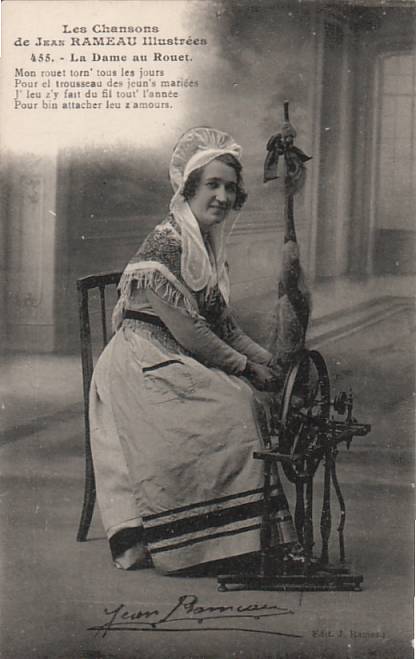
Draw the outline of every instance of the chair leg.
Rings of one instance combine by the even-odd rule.
[[[94,471],[90,445],[88,436],[86,443],[85,481],[83,506],[81,516],[77,537],[77,541],[80,542],[86,541],[91,522],[96,500],[96,492]]]

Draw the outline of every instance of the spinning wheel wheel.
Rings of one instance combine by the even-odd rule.
[[[290,461],[281,461],[282,468],[289,481],[295,484],[296,488],[295,526],[299,541],[304,547],[307,565],[311,561],[314,542],[312,513],[313,497],[313,478],[320,463],[325,456],[329,468],[330,459],[326,447],[326,431],[328,426],[331,404],[329,375],[325,361],[318,351],[305,351],[288,373],[284,387],[280,414],[278,439],[278,449],[281,454],[289,457]],[[330,474],[328,470],[325,480],[325,501],[321,521],[321,530],[323,545],[322,555],[327,562],[330,521],[328,502],[330,483]],[[306,489],[306,508],[305,505],[305,487]]]
[[[279,425],[279,439],[278,448],[280,453],[287,455],[291,458],[290,462],[282,462],[283,471],[290,482],[295,483],[301,478],[306,478],[307,474],[314,474],[324,454],[323,443],[323,433],[329,419],[330,411],[330,387],[329,376],[326,364],[320,353],[316,351],[305,351],[296,364],[292,367],[287,376],[283,392]],[[320,452],[317,447],[322,448]]]

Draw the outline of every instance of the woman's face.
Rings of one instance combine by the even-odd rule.
[[[191,209],[198,222],[202,232],[208,231],[211,226],[223,222],[231,209],[234,205],[237,193],[237,175],[234,168],[218,160],[214,160],[204,167],[199,186],[194,195],[188,202]]]

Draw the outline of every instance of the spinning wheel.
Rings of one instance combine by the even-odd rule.
[[[261,558],[258,570],[253,574],[219,575],[218,580],[220,590],[226,590],[227,583],[243,587],[272,590],[359,590],[363,576],[350,574],[345,564],[344,533],[346,509],[336,472],[336,459],[339,444],[345,442],[348,449],[354,435],[364,436],[371,430],[370,425],[358,423],[352,416],[353,400],[352,392],[337,394],[332,402],[328,369],[320,352],[304,350],[288,372],[280,401],[277,396],[271,417],[272,425],[271,437],[264,449],[253,452],[253,457],[264,462],[264,500],[260,534]],[[285,175],[285,229],[284,242],[297,243],[294,219],[294,196],[305,176],[304,163],[311,159],[293,144],[297,132],[289,121],[289,105],[284,101],[284,122],[279,133],[272,136],[267,145],[267,154],[264,166],[264,182],[278,178],[278,162],[283,158]],[[278,299],[283,300],[292,310],[293,319],[276,328],[277,334],[292,356],[300,345],[304,345],[310,310],[307,297],[299,288],[300,262],[295,256],[279,282]],[[279,481],[279,462],[286,477],[296,487],[296,505],[294,518],[298,543],[289,548],[289,533],[279,535],[281,552],[279,556],[272,541],[278,511],[274,510],[271,495],[273,480]],[[322,462],[324,470],[324,482],[320,528],[322,543],[320,559],[313,557],[314,540],[313,527],[313,479]],[[331,486],[335,491],[340,510],[340,518],[338,527],[340,563],[337,567],[330,564],[328,549],[331,526]],[[294,530],[289,511],[285,522]]]
[[[353,398],[352,393],[340,392],[331,403],[329,373],[324,359],[319,352],[305,350],[288,372],[280,404],[272,415],[275,433],[266,449],[253,452],[253,457],[264,461],[264,504],[261,535],[261,563],[258,573],[241,575],[219,575],[218,580],[220,590],[226,590],[226,584],[238,584],[243,587],[280,590],[359,590],[363,577],[351,574],[345,564],[344,531],[346,516],[346,508],[336,473],[336,459],[339,444],[345,442],[348,448],[354,435],[364,436],[371,430],[370,425],[358,423],[352,416]],[[281,464],[283,472],[296,489],[295,525],[301,557],[292,571],[290,562],[276,558],[275,548],[271,547],[273,508],[270,493],[272,466],[276,474],[277,463]],[[324,483],[320,524],[322,545],[320,559],[313,557],[314,538],[313,529],[313,479],[321,462],[324,469]],[[340,518],[338,527],[340,558],[339,564],[335,566],[329,563],[328,547],[331,528],[331,485],[334,489],[340,509]]]

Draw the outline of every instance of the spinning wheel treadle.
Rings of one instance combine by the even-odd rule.
[[[254,459],[264,460],[264,503],[262,520],[260,560],[257,571],[251,574],[218,575],[218,590],[227,590],[227,585],[238,585],[244,588],[270,590],[361,590],[362,576],[351,574],[345,563],[344,532],[346,508],[336,473],[336,459],[339,444],[345,441],[348,448],[354,435],[364,436],[371,430],[370,425],[358,423],[352,416],[353,398],[352,393],[340,392],[331,403],[329,373],[324,359],[319,352],[305,350],[287,374],[280,406],[273,412],[274,434],[269,445],[253,454]],[[282,546],[277,548],[271,546],[272,505],[270,495],[270,488],[272,467],[277,472],[278,462],[289,481],[295,485],[296,491],[295,523],[298,540],[294,559],[293,548]],[[324,470],[324,482],[320,525],[321,541],[321,554],[319,560],[313,556],[314,539],[313,534],[313,479],[321,462]],[[330,564],[328,549],[331,526],[330,486],[334,487],[340,510],[340,518],[338,528],[340,560],[337,566]]]

